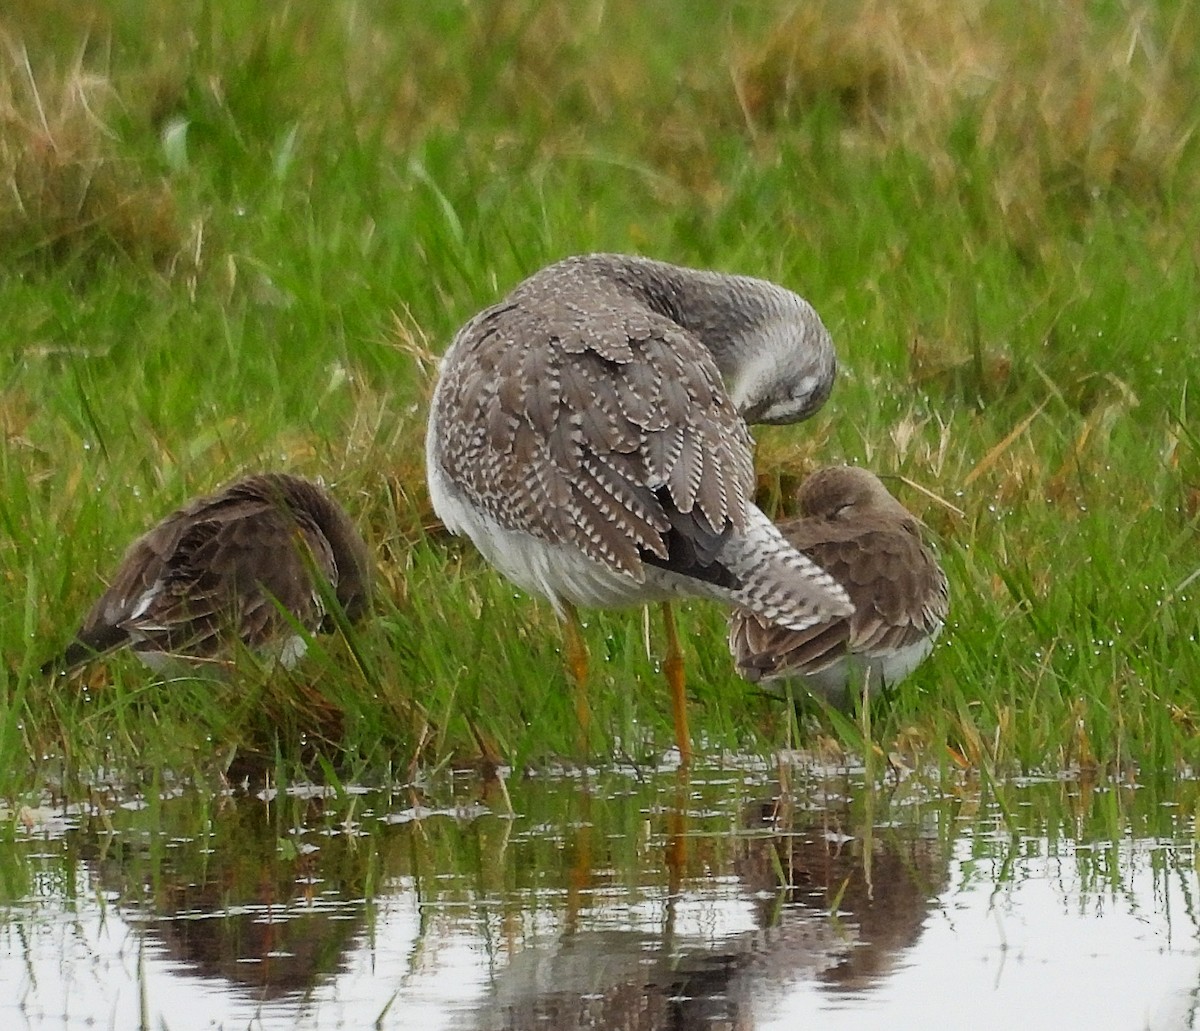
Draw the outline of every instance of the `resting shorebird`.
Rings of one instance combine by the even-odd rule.
[[[785,538],[842,584],[854,605],[854,614],[817,622],[805,629],[789,628],[752,611],[738,610],[731,616],[729,645],[739,671],[746,680],[770,682],[794,678],[812,693],[844,708],[852,698],[851,691],[871,693],[905,678],[928,656],[948,614],[948,582],[933,553],[922,541],[919,522],[887,490],[875,475],[860,468],[840,466],[821,469],[805,480],[797,495],[801,517],[779,524]]]
[[[830,337],[813,309],[795,293],[758,279],[692,270],[631,256],[600,254],[566,259],[535,274],[460,329],[444,358],[431,406],[427,436],[427,474],[432,505],[449,530],[469,536],[488,562],[525,590],[547,597],[565,624],[565,651],[577,684],[576,701],[585,742],[589,726],[585,687],[587,656],[574,607],[617,607],[693,595],[747,607],[769,621],[800,630],[853,611],[843,588],[786,542],[772,523],[753,503],[752,440],[743,420],[788,424],[813,414],[828,397],[837,367]],[[682,660],[671,610],[663,604],[668,650],[663,664],[672,688],[677,743],[685,764],[692,754],[686,721]]]
[[[326,581],[348,619],[359,618],[369,605],[370,563],[367,546],[348,516],[327,491],[308,481],[286,474],[263,474],[242,479],[214,495],[193,500],[161,521],[129,547],[107,591],[97,600],[61,660],[47,664],[46,670],[68,671],[99,655],[128,645],[152,669],[222,667],[234,656],[237,639],[253,651],[274,655],[289,669],[306,650],[302,630],[315,633],[327,615],[318,576]]]

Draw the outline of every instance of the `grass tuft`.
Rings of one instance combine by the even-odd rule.
[[[119,260],[165,267],[177,259],[185,243],[175,198],[166,182],[122,151],[106,116],[119,102],[112,82],[106,75],[85,69],[81,54],[65,73],[38,75],[25,48],[4,40],[5,59],[0,79],[0,242],[13,265],[49,273],[62,268],[84,277],[99,264]]]

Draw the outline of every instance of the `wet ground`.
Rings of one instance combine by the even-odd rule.
[[[168,786],[130,795],[100,789],[86,806],[47,806],[0,816],[0,1028],[172,1028],[662,1029],[871,1028],[1200,1028],[1200,959],[1195,842],[1200,793],[1193,782],[1158,785],[1036,778],[994,787],[961,775],[893,777],[868,791],[861,769],[733,760],[682,779],[675,771],[563,771],[510,780],[511,817],[500,792],[483,790],[477,778],[445,776],[404,790],[236,788],[221,794]]]

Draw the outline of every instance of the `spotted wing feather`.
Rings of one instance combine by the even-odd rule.
[[[745,679],[757,680],[789,675],[809,675],[828,668],[850,653],[872,658],[916,644],[936,633],[948,614],[948,593],[945,575],[922,542],[915,524],[881,526],[875,529],[799,520],[780,526],[788,540],[843,586],[856,609],[851,616],[820,622],[801,632],[769,623],[751,612],[735,611],[730,624],[730,648]]]
[[[753,476],[749,433],[726,397],[712,354],[693,336],[661,315],[595,302],[583,307],[550,297],[535,305],[502,304],[469,322],[455,342],[455,362],[444,372],[435,417],[444,434],[441,459],[449,477],[474,505],[505,528],[526,532],[547,543],[569,543],[594,561],[642,582],[646,557],[666,560],[672,551],[668,536],[698,522],[710,535],[744,527]],[[500,362],[519,376],[498,375]]]

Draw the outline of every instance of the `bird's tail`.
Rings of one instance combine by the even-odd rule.
[[[71,674],[91,661],[128,643],[128,633],[124,628],[116,626],[108,626],[80,632],[62,652],[42,665],[40,671],[43,676],[65,676]]]
[[[721,551],[718,561],[733,574],[739,585],[725,592],[725,599],[756,614],[769,623],[802,632],[818,623],[839,619],[853,614],[854,607],[843,587],[826,572],[792,546],[769,519],[758,508],[750,507],[745,533],[729,537]]]

